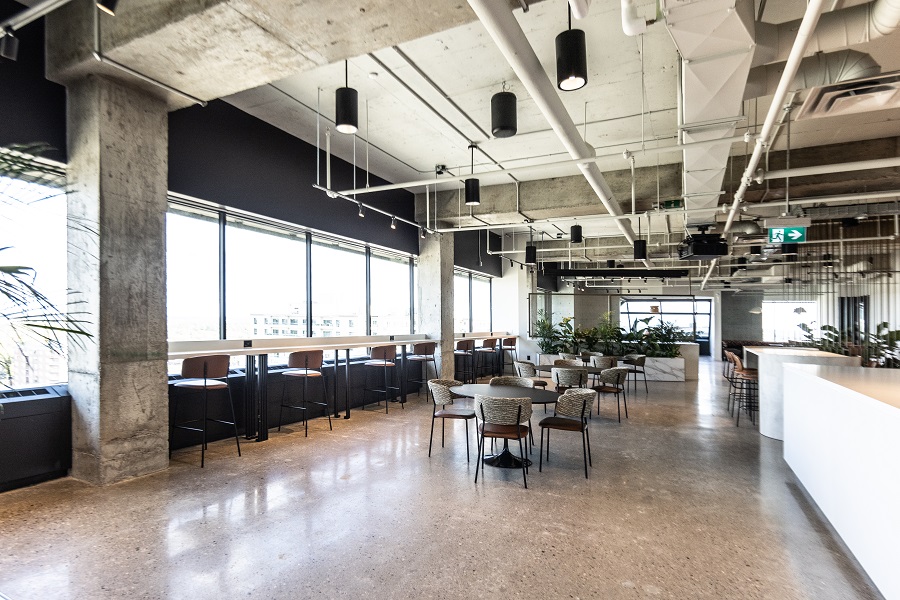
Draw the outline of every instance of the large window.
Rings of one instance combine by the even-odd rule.
[[[806,324],[818,335],[818,304],[814,301],[763,301],[761,306],[762,312],[762,319],[763,339],[776,342],[799,341],[805,340],[804,331],[800,328],[800,324]]]
[[[467,332],[471,331],[470,326],[469,278],[468,274],[457,273],[454,277],[454,332]]]
[[[620,303],[620,325],[628,331],[632,328],[643,329],[645,325],[639,321],[649,318],[651,326],[663,322],[672,323],[679,327],[684,333],[694,336],[699,340],[708,340],[710,333],[711,323],[712,301],[708,299],[676,298],[660,298],[638,299],[625,298]]]
[[[306,241],[304,233],[290,233],[228,218],[225,235],[226,313],[226,334],[228,339],[279,337],[306,337]]]
[[[167,291],[167,312],[168,340],[205,340],[218,339],[220,335],[219,316],[219,234],[218,217],[216,213],[178,207],[171,207],[166,217]]]
[[[314,239],[312,247],[312,309],[313,319],[312,332],[314,337],[330,337],[367,335],[366,286],[366,257],[363,247],[346,244],[338,244]]]
[[[472,320],[471,331],[491,331],[492,320],[491,309],[491,283],[488,278],[473,276],[471,281],[472,291]]]
[[[372,252],[370,265],[371,277],[371,335],[410,333],[410,274],[409,259]]]
[[[42,295],[62,314],[67,310],[66,266],[67,256],[67,237],[66,196],[60,189],[16,179],[0,178],[0,230],[3,238],[0,244],[0,264],[8,266],[25,266],[30,268],[21,271],[20,282],[31,286]],[[0,374],[0,387],[30,387],[65,382],[67,378],[65,351],[67,346],[65,334],[46,333],[50,340],[42,339],[41,330],[25,326],[25,321],[40,321],[40,315],[53,312],[38,302],[28,301],[25,305],[13,303],[7,293],[0,295]],[[71,314],[72,318],[90,320],[97,316]],[[4,277],[2,282],[12,284],[21,289],[10,277]],[[33,299],[33,294],[25,294]]]

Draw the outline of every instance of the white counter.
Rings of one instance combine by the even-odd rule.
[[[900,370],[803,365],[785,365],[784,458],[815,502],[886,599],[900,599],[900,452]]]
[[[809,348],[775,347],[744,347],[744,360],[746,368],[757,368],[759,372],[759,430],[761,434],[774,439],[783,440],[783,402],[784,366],[789,363],[845,366],[852,367],[861,365],[861,357],[850,357]]]

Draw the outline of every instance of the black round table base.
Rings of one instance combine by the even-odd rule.
[[[508,449],[504,449],[500,454],[489,456],[484,459],[484,464],[492,467],[522,469],[522,459],[513,455]],[[528,459],[525,459],[526,466],[529,467],[532,465],[532,461]]]

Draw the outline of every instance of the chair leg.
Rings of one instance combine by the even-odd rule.
[[[618,422],[621,423],[621,410],[620,399],[619,393],[615,394],[617,402]]]
[[[588,459],[588,463],[592,468],[592,460],[590,442],[589,431],[587,427],[585,425],[585,429],[584,431],[587,444]]]
[[[586,432],[586,425],[582,429],[582,437],[584,460],[585,474],[586,480],[588,477],[588,462],[586,442],[585,434]]]
[[[201,468],[204,468],[205,462],[205,450],[207,446],[207,438],[206,431],[207,433],[208,401],[208,388],[207,389],[204,384],[204,408],[203,412],[202,435],[201,458]]]
[[[519,440],[520,452],[522,463],[523,478],[524,486],[527,490],[527,460],[524,451],[524,447],[522,442],[522,438],[520,436]]]
[[[470,455],[468,427],[468,419],[465,419],[466,440],[467,448],[467,463],[471,462],[470,461]]]
[[[305,437],[308,437],[308,420],[307,402],[308,380],[308,376],[303,376],[303,389],[302,402],[301,402],[303,417],[305,432]]]
[[[285,389],[287,386],[287,380],[285,379],[282,383],[282,393],[280,403],[278,425],[277,431],[281,432],[280,431],[282,426],[282,418],[284,405]]]
[[[172,447],[174,436],[175,425],[177,417],[178,395],[177,389],[173,396],[173,402],[172,411],[170,417],[169,454],[170,460],[172,456]]]
[[[442,419],[441,438],[441,445],[443,449],[445,446],[445,427],[446,419]]]
[[[477,485],[479,472],[479,467],[480,467],[483,475],[484,453],[485,447],[485,440],[483,430],[480,437],[480,450],[479,461],[476,467],[475,482]]]
[[[428,454],[429,458],[431,455],[433,442],[433,438],[434,428],[435,419],[434,412],[432,416],[431,431],[429,446],[429,450]]]
[[[232,415],[232,422],[234,430],[235,437],[239,458],[241,455],[240,442],[237,428],[236,423],[236,419],[233,398],[231,393],[230,386],[226,381],[227,390],[229,398],[229,405],[231,409]]]
[[[624,389],[622,395],[625,412],[626,419],[628,418],[627,401],[627,393]]]
[[[545,429],[543,426],[541,429],[540,445],[539,452],[539,472],[542,472],[542,464],[544,444],[544,433]]]
[[[329,426],[329,430],[333,431],[331,416],[331,412],[328,403],[328,394],[326,378],[325,379],[324,368],[323,373],[321,377],[323,390],[323,401],[325,409],[326,414],[328,418]]]
[[[645,393],[649,393],[649,389],[647,384],[646,371],[642,369],[642,373],[645,385]]]

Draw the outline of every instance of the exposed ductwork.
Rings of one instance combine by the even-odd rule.
[[[572,15],[577,19],[582,19],[588,16],[591,0],[568,0],[572,11]]]
[[[629,36],[634,36],[642,34],[647,30],[647,21],[638,16],[636,8],[632,0],[621,0],[621,15],[623,32]]]
[[[592,157],[595,153],[594,149],[586,144],[562,102],[520,26],[506,4],[490,0],[469,0],[469,4],[532,98],[572,158],[579,159]],[[621,216],[623,212],[596,163],[579,164],[580,170],[610,215]],[[634,242],[635,236],[629,220],[619,218],[616,222],[618,227],[630,244]]]
[[[858,51],[846,49],[841,51],[826,53],[818,53],[803,59],[789,89],[794,90],[804,90],[814,87],[880,75],[881,66],[869,55]],[[744,95],[744,99],[773,95],[787,63],[775,63],[753,68],[750,70]]]
[[[834,51],[858,44],[866,43],[889,34],[896,30],[900,24],[900,0],[876,0],[870,3],[823,14],[820,19],[819,24],[807,47],[807,54]],[[756,23],[756,37],[757,49],[753,62],[753,66],[785,61],[789,54],[801,22],[797,20],[777,25]]]

